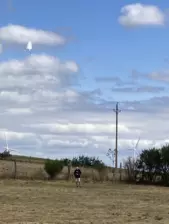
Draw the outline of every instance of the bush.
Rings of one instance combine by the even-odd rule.
[[[63,161],[57,160],[47,160],[45,163],[45,164],[44,168],[47,173],[50,177],[52,179],[54,179],[56,175],[60,173],[62,171],[64,163],[63,165]]]
[[[126,180],[127,181],[132,182],[136,180],[136,175],[135,168],[136,164],[134,160],[135,159],[133,159],[130,157],[128,157],[125,161],[124,159],[124,164],[123,166],[127,173]]]

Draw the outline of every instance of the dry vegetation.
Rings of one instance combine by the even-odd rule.
[[[169,216],[169,204],[168,206],[169,190],[166,188],[135,186],[110,184],[99,184],[83,183],[82,188],[75,188],[75,186],[72,182],[60,181],[49,182],[45,181],[32,181],[10,180],[0,180],[0,193],[1,197],[0,204],[0,223],[55,223],[59,224],[74,223],[113,223],[124,224],[128,223],[139,224],[151,223],[154,224],[159,223],[164,224],[168,224]]]
[[[99,183],[97,182],[92,183],[91,180],[101,180],[102,176],[106,177],[105,180],[112,180],[112,174],[108,169],[100,175],[95,171],[91,169],[82,169],[83,176],[82,181],[82,188],[76,188],[74,181],[65,181],[68,170],[66,166],[56,181],[49,182],[44,180],[47,176],[43,169],[44,165],[42,161],[38,162],[32,161],[31,163],[27,162],[17,162],[17,180],[7,179],[3,179],[13,177],[14,169],[14,163],[11,161],[6,161],[0,160],[0,198],[1,196],[0,205],[0,223],[11,223],[15,224],[24,223],[54,223],[58,224],[75,223],[94,223],[127,224],[125,223],[142,224],[148,223],[151,224],[168,224],[169,216],[169,206],[168,204],[169,192],[168,188],[159,187],[119,184],[111,181]],[[28,179],[26,180],[18,180],[20,179]]]
[[[47,175],[44,170],[44,162],[38,163],[33,160],[32,162],[25,162],[17,161],[17,173],[16,177],[19,179],[36,179],[42,180],[47,179]],[[87,182],[92,180],[96,181],[105,180],[110,180],[110,182],[113,178],[113,175],[110,169],[110,168],[104,170],[103,172],[99,173],[96,170],[87,168],[81,168],[83,174],[82,177],[86,183]],[[0,160],[0,178],[10,178],[14,176],[14,170],[15,170],[13,161],[10,161]],[[67,179],[68,173],[68,167],[64,167],[63,171],[61,173],[57,178],[63,180]],[[118,181],[120,178],[120,172],[118,171],[115,176]],[[73,171],[74,169],[72,167],[71,172],[71,178],[73,175]],[[124,179],[125,173],[121,174],[122,179]]]

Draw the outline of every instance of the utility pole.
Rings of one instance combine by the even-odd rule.
[[[116,132],[115,147],[115,168],[118,168],[118,114],[122,111],[118,109],[118,101],[116,104],[116,109],[113,109],[113,110],[116,114]]]

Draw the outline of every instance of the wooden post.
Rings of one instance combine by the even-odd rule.
[[[120,181],[122,181],[122,163],[120,163]]]
[[[92,166],[92,181],[95,182],[95,181],[94,168]]]
[[[14,163],[14,179],[16,179],[17,175],[17,166],[15,158],[13,161]]]
[[[68,182],[70,180],[71,172],[71,162],[69,160],[68,165]]]

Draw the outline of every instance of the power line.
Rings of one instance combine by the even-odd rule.
[[[118,105],[118,101],[116,104],[116,109],[113,109],[113,110],[116,114],[116,132],[115,147],[115,168],[118,168],[118,115],[121,111],[120,109],[119,111]]]

